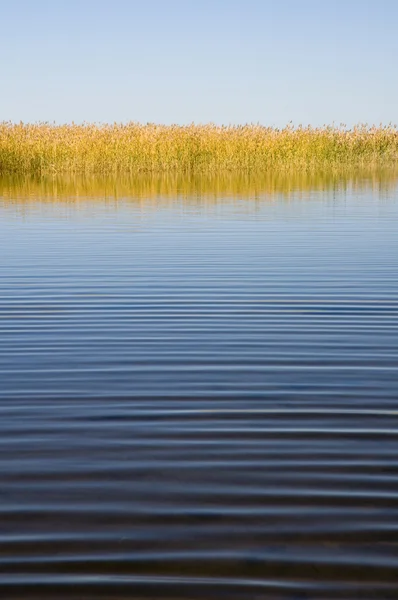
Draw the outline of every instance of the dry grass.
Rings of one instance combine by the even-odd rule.
[[[0,173],[40,174],[61,173],[109,174],[126,173],[134,174],[147,172],[214,173],[225,171],[252,171],[272,169],[310,169],[324,167],[384,165],[398,163],[398,130],[395,125],[372,127],[363,125],[350,129],[343,127],[306,128],[288,126],[282,130],[258,125],[232,126],[200,125],[181,126],[141,125],[137,123],[105,125],[85,124],[81,125],[17,124],[2,122],[0,126]]]

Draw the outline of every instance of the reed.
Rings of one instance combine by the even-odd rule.
[[[282,129],[253,125],[235,126],[195,125],[184,126],[142,125],[134,123],[105,125],[87,124],[54,125],[46,123],[31,124],[3,122],[0,126],[0,173],[38,174],[65,173],[95,174],[140,173],[165,173],[169,172],[192,173],[215,173],[223,171],[248,171],[301,169],[306,170],[327,167],[385,165],[398,163],[398,130],[395,125],[379,126],[360,125],[353,128],[326,126],[321,128],[288,126]]]

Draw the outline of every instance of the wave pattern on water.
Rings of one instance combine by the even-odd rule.
[[[0,592],[3,597],[51,597],[290,598],[396,598],[398,580],[398,196],[393,186],[384,195],[365,186],[356,192],[337,192],[333,200],[321,190],[284,199],[224,198],[211,205],[176,199],[149,209],[127,198],[111,206],[100,199],[64,206],[33,199],[0,202],[0,478]]]

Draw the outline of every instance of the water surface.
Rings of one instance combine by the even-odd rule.
[[[398,187],[395,172],[365,174],[231,176],[190,179],[168,177],[112,180],[60,178],[50,180],[2,179],[0,185],[0,589],[2,597],[85,597],[260,598],[393,598],[398,586]]]

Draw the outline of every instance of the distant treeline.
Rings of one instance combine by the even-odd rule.
[[[34,174],[69,173],[91,174],[144,173],[215,173],[223,171],[253,171],[274,169],[308,169],[328,167],[384,165],[398,163],[398,130],[396,126],[372,126],[362,125],[352,128],[328,126],[320,128],[288,126],[282,129],[253,125],[234,126],[198,125],[181,126],[175,125],[167,126],[151,124],[143,125],[134,123],[105,125],[87,124],[54,125],[45,123],[30,124],[2,122],[0,126],[0,173]]]

